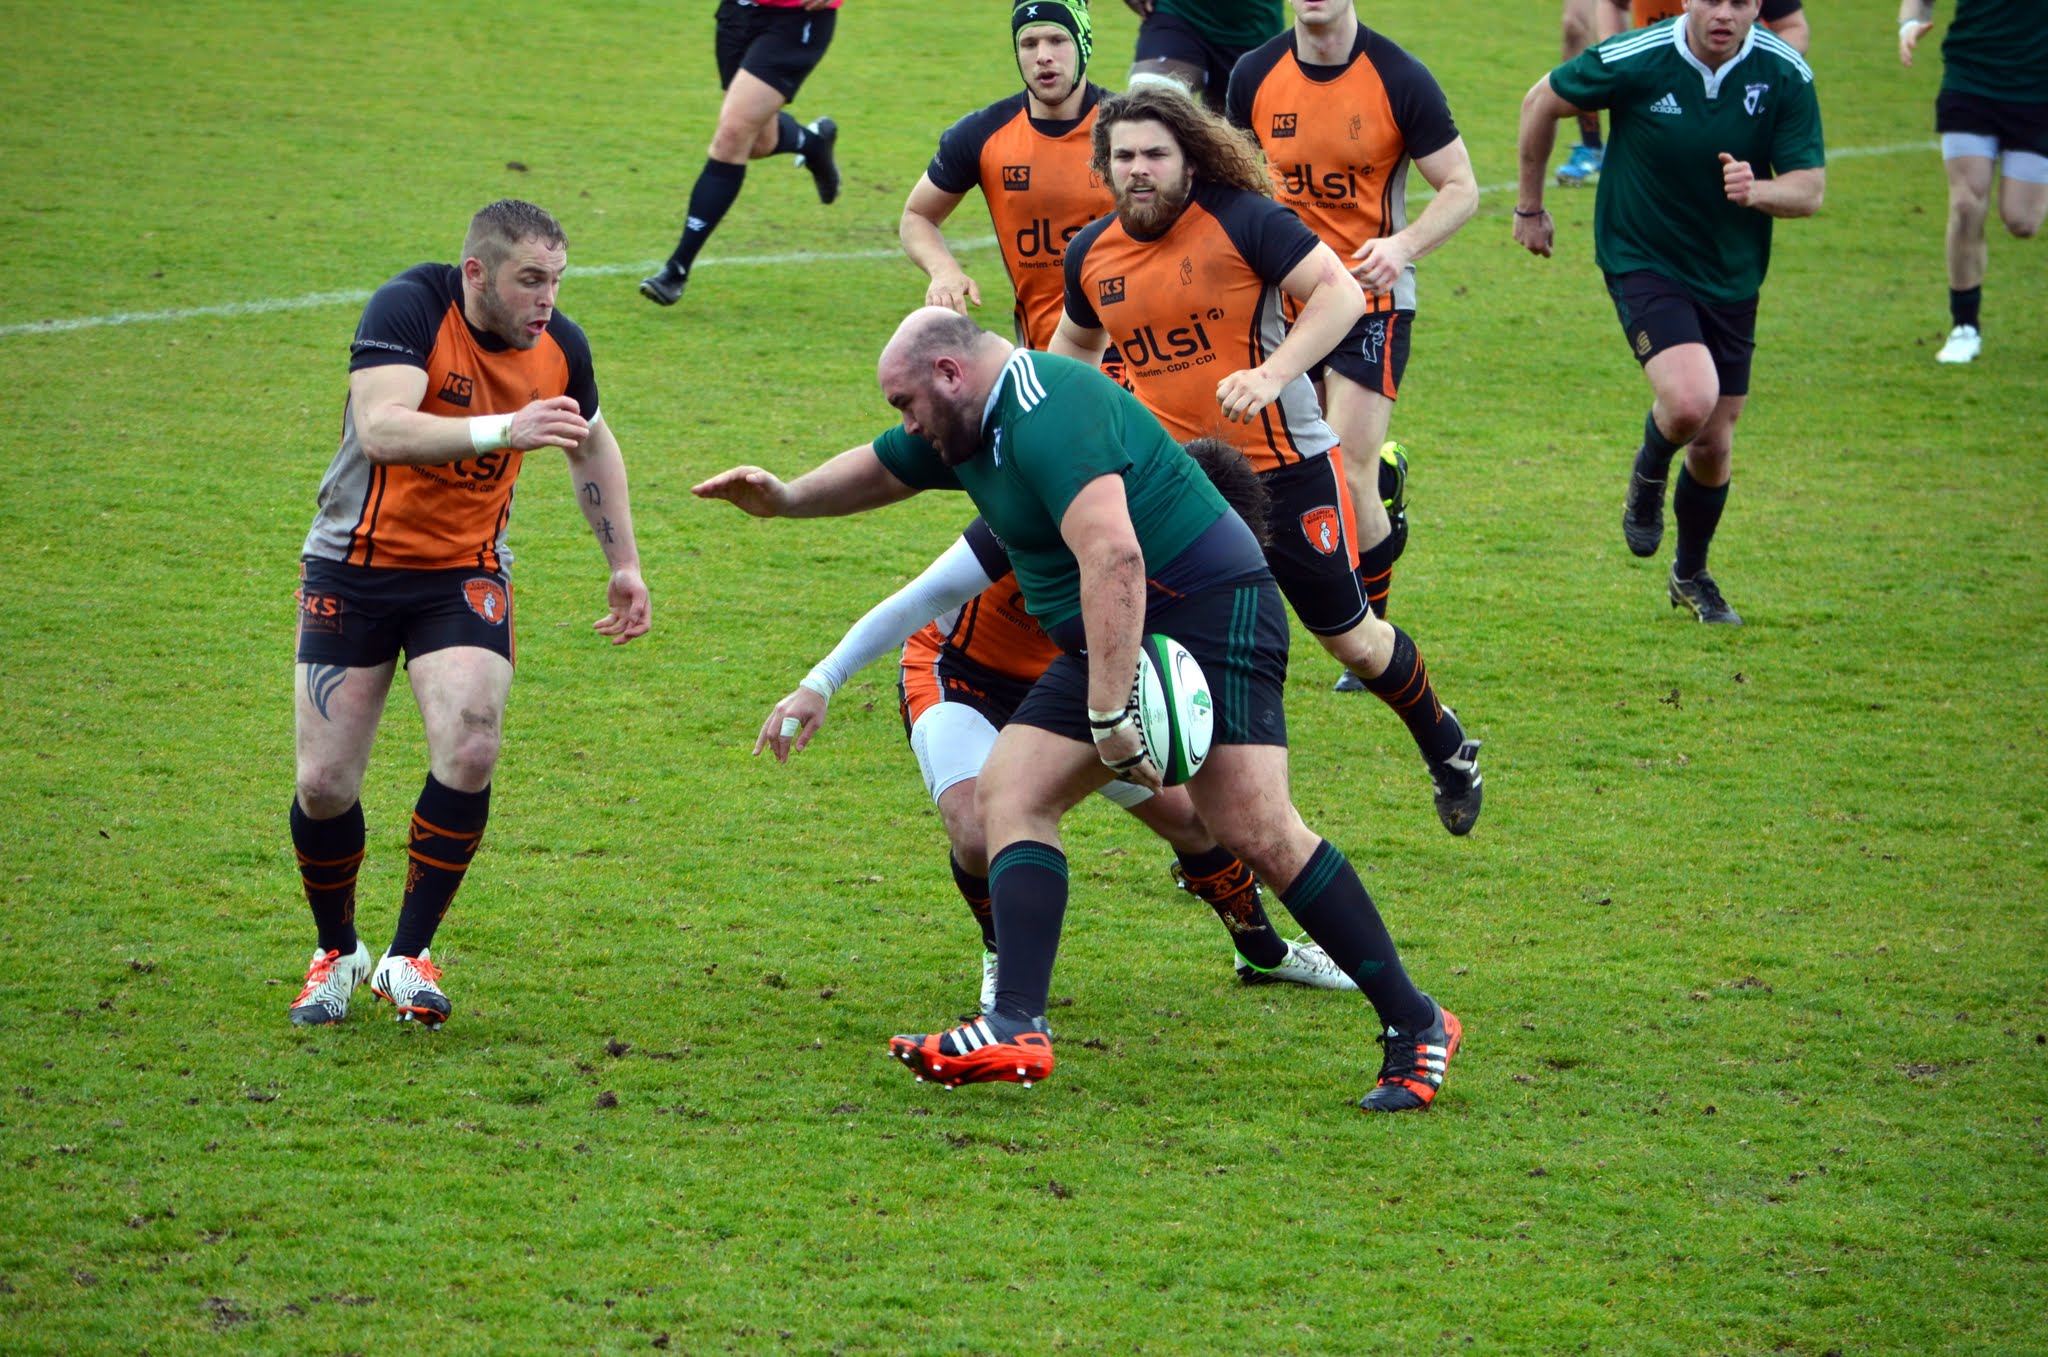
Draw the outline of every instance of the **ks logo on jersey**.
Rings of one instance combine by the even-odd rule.
[[[1001,179],[1003,191],[1016,192],[1028,191],[1030,187],[1030,165],[1003,165]]]
[[[1121,303],[1125,298],[1125,279],[1120,276],[1100,280],[1098,284],[1098,305],[1110,305]]]
[[[1270,134],[1271,138],[1290,138],[1296,136],[1297,126],[1297,114],[1289,112],[1287,113],[1277,113],[1273,116]]]
[[[465,408],[470,406],[474,389],[474,380],[468,376],[451,371],[446,376],[437,397],[445,403]]]

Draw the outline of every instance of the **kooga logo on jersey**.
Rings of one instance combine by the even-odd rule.
[[[1126,337],[1117,337],[1118,347],[1126,362],[1141,368],[1165,362],[1169,371],[1215,361],[1216,357],[1202,323],[1203,316],[1190,312],[1191,326],[1170,328],[1162,335],[1151,325],[1143,325]],[[1207,319],[1221,319],[1220,309],[1212,308]],[[1171,360],[1190,360],[1177,363]]]

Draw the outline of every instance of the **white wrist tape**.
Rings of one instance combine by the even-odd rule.
[[[510,414],[473,416],[467,420],[469,434],[473,449],[480,454],[504,449],[510,446],[511,430],[515,416]]]

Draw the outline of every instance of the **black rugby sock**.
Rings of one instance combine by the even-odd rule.
[[[475,853],[488,818],[490,787],[471,793],[448,788],[430,773],[416,804],[409,833],[407,878],[398,924],[389,954],[415,957],[429,947]]]
[[[1673,573],[1679,579],[1691,579],[1706,567],[1709,548],[1729,494],[1729,484],[1706,488],[1693,480],[1688,468],[1681,466],[1673,499],[1673,511],[1677,526],[1677,545]]]
[[[1952,324],[1960,326],[1965,325],[1978,329],[1982,292],[1982,286],[1966,289],[1950,289],[1949,295]]]
[[[785,110],[777,115],[777,141],[772,154],[795,154],[804,152],[810,136],[808,130]]]
[[[1308,934],[1357,983],[1383,1024],[1411,1033],[1434,1021],[1434,1010],[1405,972],[1387,928],[1355,870],[1343,853],[1325,840],[1320,843],[1293,882],[1279,892],[1280,898]]]
[[[1008,845],[991,860],[989,876],[1000,966],[995,1011],[1006,1018],[1027,1022],[1046,1013],[1052,972],[1067,903],[1069,883],[1067,858],[1058,847],[1026,839]]]
[[[1396,625],[1394,647],[1387,667],[1379,676],[1363,679],[1367,688],[1402,717],[1424,758],[1438,762],[1456,755],[1463,742],[1462,728],[1444,710],[1433,689],[1424,661],[1411,637]]]
[[[291,834],[304,890],[316,924],[321,951],[338,951],[346,958],[354,953],[359,941],[354,927],[356,882],[366,843],[365,823],[359,800],[337,817],[317,821],[306,814],[295,797],[290,812]]]
[[[1682,445],[1669,440],[1656,425],[1653,409],[1646,417],[1643,442],[1638,451],[1635,461],[1635,471],[1645,479],[1661,483],[1668,477],[1670,461]]]
[[[1385,618],[1393,568],[1405,545],[1407,533],[1405,525],[1397,522],[1389,536],[1361,553],[1358,573],[1374,615]]]
[[[996,944],[989,882],[988,878],[970,873],[960,864],[956,856],[949,855],[949,863],[956,886],[980,928],[984,949],[993,953],[996,949]]]
[[[1256,880],[1249,868],[1228,849],[1219,845],[1200,854],[1177,854],[1185,887],[1209,905],[1227,929],[1238,953],[1254,966],[1269,970],[1287,960],[1288,944],[1273,928],[1260,899]]]
[[[697,255],[740,193],[748,167],[708,159],[691,192],[685,228],[670,261],[686,274]]]

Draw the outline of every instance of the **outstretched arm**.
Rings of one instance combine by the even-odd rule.
[[[912,581],[869,610],[791,692],[771,710],[761,729],[753,753],[769,748],[780,763],[808,745],[822,727],[830,700],[851,676],[904,641],[927,623],[970,600],[993,582],[965,538],[961,538]]]
[[[601,416],[589,426],[589,436],[567,454],[580,507],[610,566],[607,614],[593,623],[593,629],[619,646],[649,631],[652,622],[649,593],[641,575],[622,453],[614,435]]]
[[[701,498],[726,500],[752,516],[800,518],[844,516],[900,501],[916,493],[916,489],[896,477],[880,460],[872,443],[848,450],[788,483],[760,467],[748,465],[731,468],[692,487],[692,493]]]

